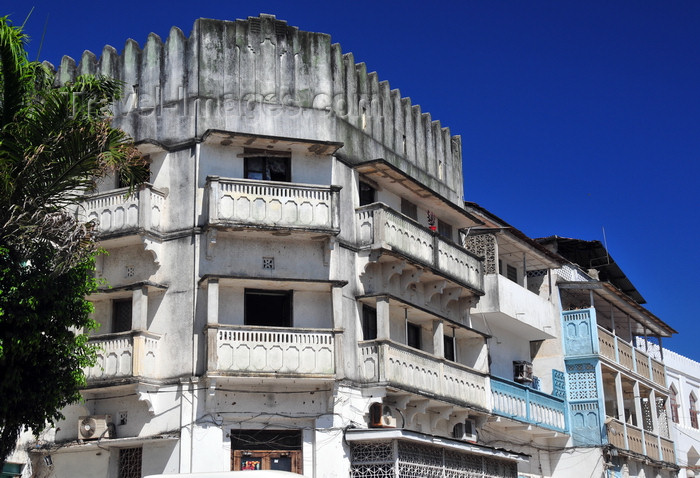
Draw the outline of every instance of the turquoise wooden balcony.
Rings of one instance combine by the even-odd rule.
[[[495,414],[559,432],[568,433],[567,415],[565,400],[543,392],[535,390],[520,384],[496,377],[491,377],[492,410]]]

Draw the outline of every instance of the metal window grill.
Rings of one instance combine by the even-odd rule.
[[[123,448],[119,450],[119,478],[141,478],[142,474],[142,470],[141,466],[142,460],[142,448]]]
[[[517,464],[511,461],[491,457],[474,455],[421,444],[416,444],[399,441],[394,449],[393,442],[367,443],[352,444],[352,460],[350,474],[351,478],[444,478],[517,478]]]

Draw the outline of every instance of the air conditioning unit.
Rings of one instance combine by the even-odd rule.
[[[369,412],[370,418],[370,428],[396,428],[396,418],[392,414],[390,408],[380,403],[375,403],[370,406]]]
[[[457,423],[453,428],[453,438],[460,440],[472,442],[477,442],[476,429],[474,420],[468,419],[463,422]]]
[[[79,418],[78,425],[78,440],[94,440],[115,437],[115,430],[111,415],[96,415],[92,416],[83,416]]]
[[[532,363],[524,361],[513,361],[514,375],[514,381],[523,384],[530,384],[533,380]]]

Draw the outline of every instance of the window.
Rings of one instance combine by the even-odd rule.
[[[232,430],[231,435],[231,469],[235,471],[244,470],[278,470],[302,474],[302,458],[301,449],[302,445],[301,432],[297,430]]]
[[[448,239],[452,240],[453,234],[453,232],[452,225],[448,223],[443,222],[442,220],[438,220],[438,234]]]
[[[287,182],[291,181],[290,161],[290,157],[264,156],[251,156],[245,157],[244,174],[247,179],[264,180]]]
[[[689,409],[691,426],[696,429],[698,429],[698,413],[696,405],[696,400],[695,396],[691,393],[689,398],[690,402]]]
[[[407,345],[414,348],[419,349],[421,348],[421,328],[419,325],[408,322],[406,325],[407,341]]]
[[[514,266],[507,264],[506,265],[506,277],[510,280],[517,283],[518,277],[517,270]]]
[[[401,200],[401,213],[417,221],[418,217],[417,210],[417,206],[411,202],[403,198]]]
[[[451,361],[455,361],[455,337],[443,336],[444,348],[444,358]]]
[[[373,340],[377,338],[377,316],[376,309],[366,305],[363,305],[362,310],[362,322],[363,340]]]
[[[675,391],[671,390],[670,400],[671,418],[674,423],[679,423],[678,405]]]
[[[375,188],[365,182],[361,181],[359,183],[359,202],[360,206],[374,203],[376,200],[376,192]]]
[[[119,463],[118,478],[142,478],[142,448],[138,448],[123,448],[119,449]]]
[[[246,289],[244,303],[245,313],[245,324],[256,326],[287,327],[292,327],[292,291],[252,290]]]
[[[114,300],[112,304],[113,308],[112,313],[112,328],[111,332],[114,333],[130,331],[132,328],[132,299],[122,299]]]

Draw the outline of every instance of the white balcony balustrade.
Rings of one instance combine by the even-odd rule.
[[[356,210],[357,232],[360,245],[375,250],[394,251],[447,277],[462,285],[477,291],[483,291],[483,268],[481,260],[466,250],[406,217],[381,204],[373,204]]]
[[[97,346],[97,361],[94,366],[84,370],[89,384],[99,381],[134,378],[157,378],[158,348],[160,337],[155,334],[144,331],[131,331],[119,333],[108,334],[91,337],[87,343]]]
[[[367,383],[387,383],[391,386],[415,391],[432,396],[485,409],[490,409],[487,376],[460,364],[437,358],[425,352],[390,341],[373,341],[360,344],[360,378]]]
[[[229,227],[254,227],[272,229],[306,230],[335,234],[339,233],[339,186],[324,186],[257,180],[220,178],[216,176],[209,176],[207,180],[208,220],[210,225]]]
[[[324,329],[276,328],[271,327],[237,326],[215,324],[208,326],[208,372],[212,374],[237,374],[244,375],[273,374],[277,376],[312,377],[335,377],[335,343],[334,332]]]
[[[93,221],[97,224],[97,229],[100,235],[108,235],[112,234],[160,231],[163,229],[164,209],[166,202],[166,193],[157,189],[151,185],[145,184],[138,190],[129,195],[128,188],[122,188],[94,195],[86,196],[78,210],[78,219],[84,222]]]

